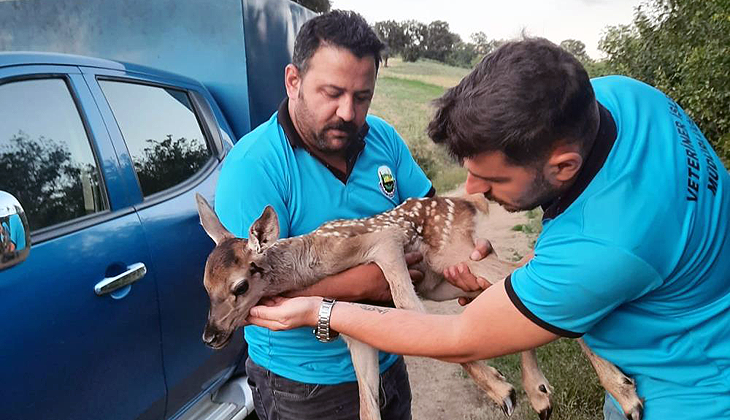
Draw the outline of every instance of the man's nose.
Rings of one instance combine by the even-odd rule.
[[[487,193],[490,189],[490,184],[484,180],[478,178],[474,176],[470,173],[468,173],[465,185],[465,189],[468,194]]]
[[[355,117],[354,101],[353,98],[346,95],[342,95],[339,102],[337,112],[337,116],[344,121],[352,121]]]

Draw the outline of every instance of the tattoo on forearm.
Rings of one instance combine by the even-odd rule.
[[[380,314],[384,314],[390,312],[390,309],[381,307],[366,305],[367,304],[352,303],[355,305],[364,310],[369,311],[376,312]]]

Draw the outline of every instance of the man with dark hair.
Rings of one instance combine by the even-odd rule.
[[[367,115],[374,91],[382,44],[363,18],[356,13],[336,10],[311,19],[303,25],[296,38],[292,63],[285,68],[286,99],[270,119],[242,138],[228,155],[217,186],[215,209],[225,227],[237,236],[247,237],[249,227],[267,205],[273,206],[279,218],[281,237],[289,237],[309,233],[326,221],[370,216],[393,208],[410,197],[433,195],[431,183],[415,162],[403,141],[392,127],[379,118]],[[254,325],[244,328],[250,351],[246,369],[253,387],[256,412],[261,419],[295,419],[300,420],[359,419],[358,388],[349,352],[343,340],[320,343],[309,328],[277,333]],[[370,263],[324,279],[305,293],[347,300],[386,302],[391,299],[387,283],[377,265]],[[380,405],[383,419],[403,420],[411,417],[411,397],[406,368],[402,356],[380,353],[381,380]],[[409,264],[418,262],[420,255],[408,255]],[[423,273],[411,272],[415,279]]]
[[[644,400],[644,420],[660,420],[678,417],[710,420],[730,417],[730,205],[730,176],[697,126],[673,100],[654,88],[628,77],[612,76],[590,80],[580,63],[567,52],[541,38],[508,43],[485,58],[474,71],[441,98],[428,131],[435,141],[446,145],[468,170],[466,192],[483,193],[512,212],[543,206],[543,229],[530,262],[478,296],[460,316],[433,316],[398,310],[371,311],[356,304],[338,303],[331,309],[331,328],[386,351],[432,357],[455,362],[486,359],[543,345],[560,337],[581,337],[598,354],[635,379],[637,391]],[[274,307],[257,307],[251,310],[253,323],[278,329],[314,324],[321,298],[295,298]],[[624,418],[612,397],[608,397],[603,412],[608,420]]]

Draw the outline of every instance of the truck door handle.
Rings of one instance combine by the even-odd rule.
[[[126,271],[118,275],[111,277],[107,277],[95,285],[94,290],[97,295],[101,296],[112,292],[135,282],[139,280],[145,276],[147,272],[146,266],[142,263],[136,263],[127,267]]]

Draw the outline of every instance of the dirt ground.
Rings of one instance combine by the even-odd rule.
[[[406,357],[413,396],[412,412],[414,420],[503,420],[507,418],[476,386],[468,377],[460,366],[431,359],[412,357]],[[534,239],[521,232],[511,230],[514,226],[526,223],[528,219],[525,213],[509,213],[496,204],[490,204],[490,233],[483,235],[491,241],[497,253],[501,258],[510,260],[526,254],[530,249],[530,242]],[[426,309],[432,313],[458,313],[463,309],[455,302],[425,302]]]

